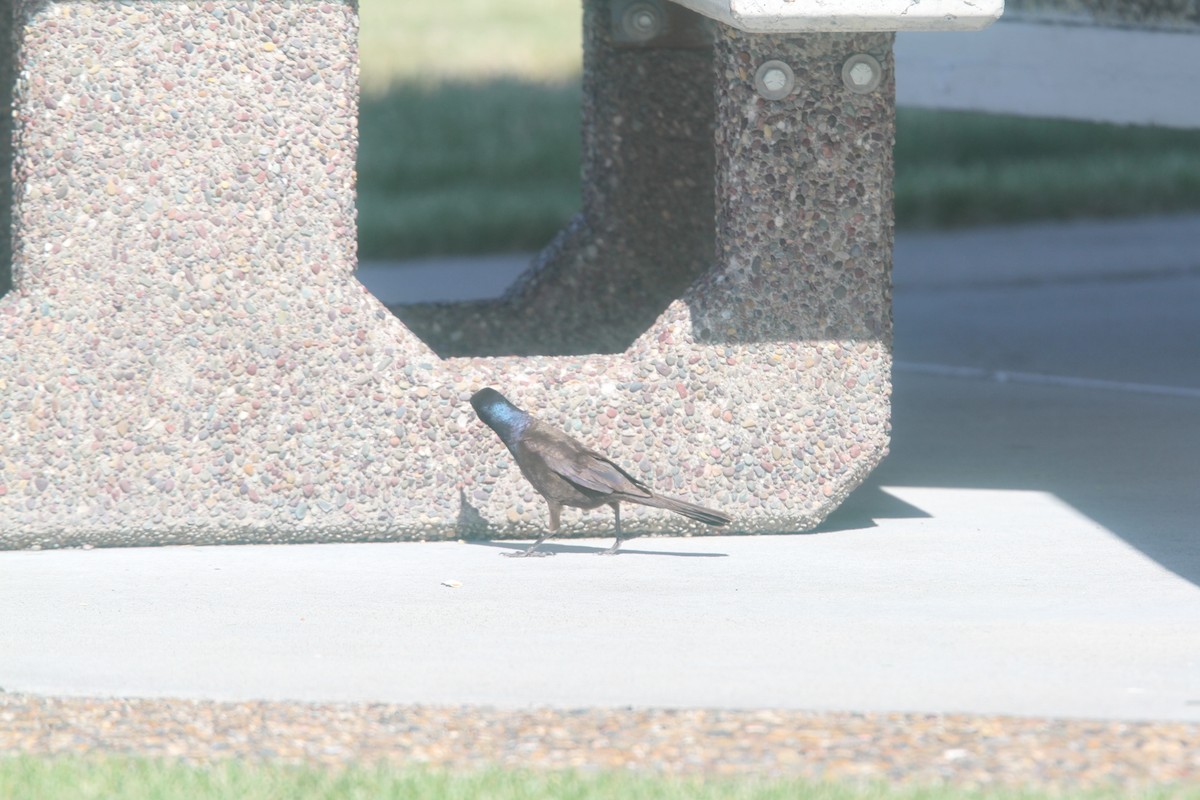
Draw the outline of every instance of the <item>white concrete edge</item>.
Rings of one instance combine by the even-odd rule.
[[[1000,17],[1004,8],[1004,0],[818,0],[814,2],[797,2],[793,0],[675,0],[678,4],[743,31],[757,33],[778,33],[812,31],[831,31],[976,30],[986,27]]]
[[[897,105],[1115,123],[1200,128],[1200,86],[1193,69],[1200,49],[1200,34],[1185,32],[1007,21],[966,36],[942,36],[929,32],[900,32],[896,41]]]

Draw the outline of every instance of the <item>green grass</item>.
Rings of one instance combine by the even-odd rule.
[[[555,85],[510,78],[481,82],[452,81],[435,87],[410,84],[393,86],[387,93],[364,96],[361,101],[358,194],[360,257],[368,259],[444,253],[469,253],[536,249],[545,243],[579,207],[579,88],[576,84]]]
[[[362,259],[403,258],[437,254],[538,250],[579,208],[579,119],[580,3],[561,0],[447,0],[437,3],[360,0],[360,52],[363,93],[360,117],[359,184],[359,244]],[[905,109],[897,117],[896,170],[896,216],[901,228],[934,228],[1094,216],[1118,216],[1200,209],[1200,132]]]
[[[414,258],[432,254],[519,251],[541,248],[580,207],[580,3],[561,0],[446,0],[437,3],[360,0],[361,103],[359,161],[359,254],[362,259]],[[941,228],[1084,217],[1114,217],[1200,209],[1200,131],[1177,131],[900,108],[896,124],[895,222],[902,228]]]
[[[1019,800],[1038,800],[1051,797],[1084,800],[1125,798],[1155,800],[1200,798],[1200,789],[1156,790],[1140,793],[1108,791],[1054,794],[1032,791],[969,791],[958,788],[891,789],[879,784],[863,787],[792,780],[721,779],[705,781],[612,773],[539,772],[492,769],[467,773],[381,766],[338,769],[224,762],[216,766],[196,767],[169,762],[119,757],[89,758],[38,758],[21,756],[0,760],[0,800],[218,800],[402,800],[475,800],[764,800]]]
[[[579,207],[579,89],[574,85],[552,85],[501,78],[484,83],[454,82],[438,86],[396,86],[385,94],[363,97],[360,127],[359,211],[360,255],[363,259],[398,258],[437,254],[532,250],[543,246]],[[942,228],[1051,219],[1124,216],[1200,209],[1200,132],[906,109],[897,118],[895,202],[899,228]]]
[[[396,83],[438,84],[448,79],[486,80],[503,77],[558,82],[579,74],[581,59],[581,3],[568,0],[443,0],[439,2],[418,2],[399,0],[360,0],[360,80],[365,93],[380,93]]]
[[[1200,209],[1200,131],[1193,131],[910,109],[900,109],[897,116],[896,163],[896,223],[902,227],[943,227],[1085,217],[1104,217]]]

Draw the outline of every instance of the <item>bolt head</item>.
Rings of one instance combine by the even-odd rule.
[[[625,35],[634,41],[644,42],[653,39],[662,33],[665,28],[665,18],[663,10],[658,4],[653,2],[644,1],[631,3],[621,15],[621,26]]]
[[[783,88],[787,82],[787,76],[781,69],[773,68],[765,71],[762,77],[762,81],[765,87],[772,92],[776,92]]]
[[[866,94],[875,90],[881,82],[883,70],[878,60],[869,54],[861,53],[850,56],[843,65],[842,74],[844,85],[852,92],[860,94]]]
[[[631,27],[638,32],[643,34],[653,32],[656,27],[656,19],[653,13],[644,8],[640,8],[635,10],[631,20]]]
[[[795,87],[795,79],[794,72],[786,63],[776,60],[770,60],[762,64],[756,72],[754,82],[756,90],[763,98],[770,100],[780,100],[791,94]]]
[[[857,86],[863,87],[869,85],[875,77],[875,73],[869,64],[859,63],[853,66],[849,71],[850,80]]]

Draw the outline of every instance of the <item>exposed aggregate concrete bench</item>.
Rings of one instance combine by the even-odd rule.
[[[0,75],[14,103],[12,289],[0,302],[0,547],[529,536],[544,524],[544,507],[465,402],[474,390],[487,384],[602,450],[662,491],[693,497],[732,513],[737,533],[797,531],[817,525],[887,453],[890,389],[893,85],[890,32],[747,33],[670,4],[585,1],[584,208],[504,300],[492,303],[401,307],[398,319],[355,282],[354,182],[357,102],[356,15],[351,2],[5,1],[15,46]],[[627,528],[646,533],[702,533],[701,525],[648,509],[630,508]],[[566,535],[606,532],[608,516],[567,513]],[[962,11],[976,28],[997,15],[999,4],[939,2]]]

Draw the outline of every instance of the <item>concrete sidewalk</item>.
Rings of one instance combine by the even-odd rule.
[[[497,557],[511,542],[0,552],[0,686],[10,692],[498,705],[771,707],[1200,720],[1200,218],[1184,217],[899,237],[896,254],[896,359],[893,455],[816,535],[633,540],[620,558],[593,557],[608,541],[574,540],[549,546],[557,557],[514,561]],[[480,284],[468,276],[492,264],[447,265],[458,286]],[[387,286],[365,267],[362,278],[387,301]],[[409,298],[422,290],[412,273],[397,278]]]

